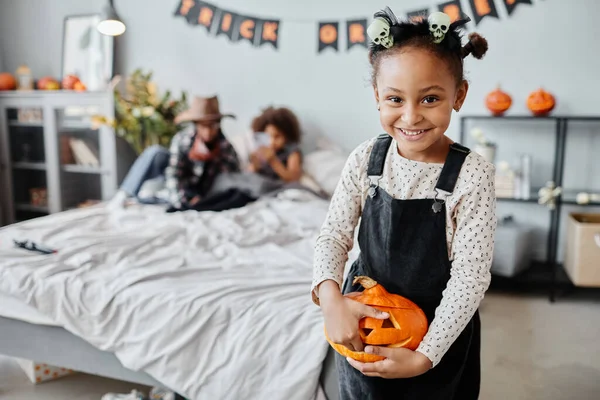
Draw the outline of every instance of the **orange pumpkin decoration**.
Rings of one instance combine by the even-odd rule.
[[[11,73],[0,73],[0,91],[11,90],[15,90],[17,86],[17,84],[16,80]]]
[[[499,86],[496,89],[488,94],[486,98],[486,107],[491,111],[494,116],[500,116],[512,106],[512,100],[511,96],[501,90]]]
[[[387,292],[384,287],[371,278],[364,276],[357,276],[354,280],[353,284],[360,283],[365,290],[359,293],[350,293],[345,296],[389,314],[389,318],[385,320],[368,317],[359,320],[359,332],[362,342],[367,345],[373,345],[397,348],[402,347],[415,350],[422,340],[428,330],[428,321],[423,311],[413,302],[401,296]],[[361,362],[374,362],[384,359],[384,357],[363,352],[355,352],[343,345],[332,342],[325,329],[326,339],[335,350],[343,356],[352,358]]]
[[[527,99],[527,107],[534,115],[539,116],[546,115],[555,108],[555,97],[541,88],[536,91],[532,92]]]
[[[81,92],[87,90],[86,86],[80,81],[78,81],[74,84],[73,89],[73,90]]]

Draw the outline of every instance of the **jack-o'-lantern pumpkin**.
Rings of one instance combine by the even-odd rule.
[[[428,330],[428,321],[423,311],[413,302],[405,297],[387,292],[385,288],[374,280],[365,276],[357,276],[354,280],[353,284],[360,283],[365,291],[349,293],[345,296],[389,314],[389,318],[384,320],[370,317],[365,317],[359,321],[359,332],[362,342],[366,345],[375,345],[395,348],[402,347],[415,350],[422,340]],[[345,357],[349,357],[361,362],[374,362],[384,359],[384,357],[363,352],[352,351],[343,345],[332,342],[325,329],[326,339],[337,352]]]
[[[12,74],[8,73],[0,73],[0,91],[11,90],[15,90],[17,85],[17,84],[16,80]]]
[[[527,107],[534,115],[539,116],[547,115],[551,111],[555,108],[555,99],[553,95],[540,88],[529,95],[527,99]]]
[[[500,116],[511,107],[512,103],[512,99],[510,95],[500,89],[498,86],[494,91],[490,92],[486,97],[486,107],[491,111],[494,116]]]

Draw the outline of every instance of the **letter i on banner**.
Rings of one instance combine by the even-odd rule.
[[[215,14],[217,11],[217,7],[207,3],[203,2],[199,2],[200,4],[198,16],[197,20],[199,25],[201,25],[205,27],[210,34],[210,32],[212,27],[215,20]]]
[[[420,21],[427,18],[429,14],[429,9],[428,8],[409,12],[407,12],[407,18],[412,21],[415,22]]]
[[[279,30],[280,24],[280,20],[259,20],[257,30],[260,31],[259,39],[257,42],[257,46],[259,47],[266,43],[273,44],[274,48],[278,48]]]
[[[505,5],[509,16],[513,13],[517,6],[521,4],[532,4],[531,0],[503,0],[503,1]]]
[[[319,22],[318,41],[318,53],[320,53],[329,47],[333,48],[336,52],[338,51],[339,35],[339,22]]]
[[[219,13],[218,23],[218,27],[216,32],[216,36],[223,34],[227,36],[232,42],[235,29],[234,22],[237,16],[237,14],[221,9]]]
[[[478,25],[486,17],[494,18],[499,19],[499,16],[495,4],[493,0],[469,0],[473,13],[475,20],[475,24]]]
[[[461,18],[462,14],[463,16],[461,5],[459,0],[453,0],[455,1],[450,1],[439,4],[438,7],[439,11],[446,13],[450,18],[452,23],[453,22]]]

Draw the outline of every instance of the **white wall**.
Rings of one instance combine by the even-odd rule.
[[[183,19],[171,16],[180,0],[116,0],[116,7],[129,28],[117,43],[117,72],[127,73],[138,67],[153,70],[159,87],[202,95],[219,93],[223,110],[236,113],[239,120],[226,124],[228,132],[243,131],[260,108],[271,103],[289,105],[299,114],[308,135],[325,134],[348,149],[381,131],[369,81],[369,72],[365,49],[356,48],[349,52],[316,54],[316,22],[320,20],[368,17],[387,3],[359,0],[213,0],[217,6],[253,16],[282,18],[280,48],[276,52],[268,46],[253,49],[247,42],[229,43],[225,37],[208,37],[204,28],[188,26]],[[462,114],[486,113],[483,102],[485,95],[499,84],[513,96],[512,114],[526,114],[525,99],[529,92],[542,86],[556,95],[558,103],[555,113],[599,115],[597,97],[600,90],[600,56],[597,51],[600,31],[596,18],[600,13],[600,2],[593,0],[533,0],[533,6],[521,5],[509,19],[500,1],[495,0],[501,20],[485,19],[477,29],[489,40],[490,50],[483,61],[468,59],[467,72],[471,87]],[[62,22],[65,15],[96,12],[105,4],[105,0],[0,0],[0,42],[5,68],[13,72],[20,63],[27,63],[38,76],[60,74]],[[546,123],[482,125],[492,138],[498,142],[500,159],[515,161],[517,152],[528,152],[534,156],[535,185],[543,185],[551,167],[553,128]],[[572,187],[595,187],[600,192],[599,169],[591,169],[594,139],[593,135],[600,127],[588,125],[578,128],[583,134],[569,149],[569,177]],[[530,205],[515,208],[511,205],[506,213],[516,211],[525,218],[532,215],[539,232],[538,246],[540,254],[544,251],[542,231],[547,227],[547,212]],[[391,4],[397,13],[435,5],[442,1],[404,0]],[[449,132],[451,137],[457,138],[459,119],[455,118]],[[314,20],[314,24],[289,22],[291,18]],[[463,10],[470,12],[468,0],[462,0]]]
[[[270,47],[252,48],[245,42],[230,44],[225,37],[208,37],[204,28],[188,26],[182,19],[171,16],[179,0],[117,0],[116,5],[129,30],[119,40],[117,54],[117,72],[129,72],[138,67],[154,70],[160,87],[200,94],[219,93],[224,108],[239,115],[238,124],[245,127],[259,108],[269,103],[286,104],[297,110],[310,131],[320,131],[336,139],[349,149],[366,138],[378,133],[379,126],[369,83],[369,72],[364,49],[356,48],[351,52],[316,54],[316,27],[310,23],[286,22],[286,19],[338,20],[371,15],[385,3],[356,0],[306,0],[301,2],[288,0],[213,0],[221,7],[257,16],[282,18],[280,49],[274,52]],[[597,48],[598,26],[594,18],[600,14],[600,2],[593,0],[576,0],[567,2],[556,0],[536,0],[533,6],[521,5],[510,19],[500,2],[496,1],[501,20],[486,19],[477,29],[489,39],[490,51],[483,61],[469,60],[467,64],[471,90],[463,113],[484,113],[483,97],[499,83],[514,96],[513,113],[525,112],[524,101],[530,91],[542,85],[558,96],[557,113],[597,113],[595,98],[600,83],[595,74],[600,68],[600,58],[593,49]],[[4,49],[4,66],[12,72],[22,62],[28,63],[38,75],[59,75],[63,19],[65,15],[94,12],[101,9],[105,0],[0,0],[0,49]],[[439,3],[425,0],[403,0],[394,8],[397,13]],[[457,125],[453,123],[450,134],[456,134]],[[468,1],[463,0],[464,10],[469,11]]]

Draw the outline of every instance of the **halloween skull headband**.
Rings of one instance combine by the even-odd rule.
[[[395,42],[391,30],[390,23],[385,19],[377,16],[371,23],[367,29],[367,34],[375,44],[381,45],[386,48],[391,48]],[[429,25],[429,31],[433,38],[434,43],[441,43],[450,28],[451,20],[449,16],[442,12],[435,12],[430,14],[427,20]]]

